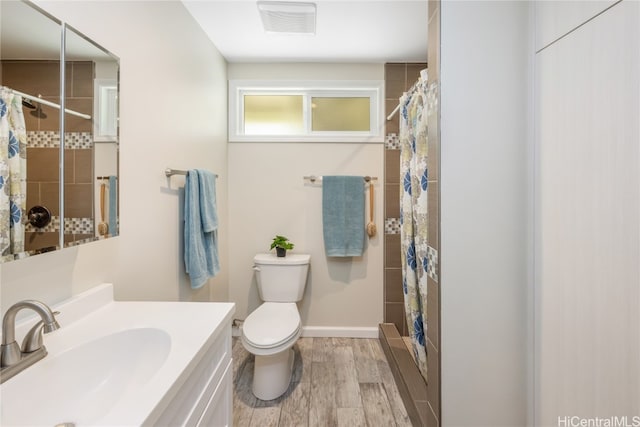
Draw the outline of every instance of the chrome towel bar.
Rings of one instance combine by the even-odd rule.
[[[185,177],[188,173],[188,171],[175,169],[170,168],[166,168],[164,172],[167,177],[170,177],[174,175],[185,175]],[[216,174],[213,175],[217,178],[219,176]]]
[[[306,180],[310,181],[311,183],[315,183],[316,181],[321,182],[322,180],[322,176],[318,176],[313,175],[309,176],[303,176],[303,179]],[[367,182],[375,181],[379,178],[368,176],[364,176],[364,181]]]

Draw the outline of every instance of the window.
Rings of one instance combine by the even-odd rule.
[[[118,120],[118,104],[117,93],[118,95],[117,81],[112,79],[95,79],[94,90],[94,141],[99,142],[112,142],[117,140]]]
[[[367,97],[312,97],[311,102],[312,114],[311,112],[312,131],[319,131],[368,132],[371,128],[370,105],[370,99]]]
[[[383,142],[381,101],[382,81],[294,81],[290,82],[270,81],[230,81],[229,90],[229,140],[233,142],[248,141],[347,142]]]
[[[304,132],[303,100],[303,96],[299,95],[244,95],[243,99],[244,125],[243,130],[245,135],[298,135]]]

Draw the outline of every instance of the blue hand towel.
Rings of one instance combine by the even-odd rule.
[[[365,199],[364,190],[364,180],[362,176],[323,176],[323,233],[326,256],[340,257],[362,256],[364,248],[365,219],[364,204]]]
[[[111,236],[118,236],[117,221],[117,177],[112,175],[109,178],[109,179],[108,220],[108,228]]]
[[[196,169],[188,171],[185,186],[185,200],[184,215],[185,219],[184,238],[184,252],[186,272],[190,276],[192,288],[196,289],[202,287],[207,281],[209,277],[213,277],[220,271],[217,238],[218,219],[217,215],[215,185],[215,175],[208,171]]]

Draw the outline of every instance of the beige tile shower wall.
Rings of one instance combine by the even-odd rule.
[[[27,172],[27,210],[36,205],[46,206],[51,212],[52,216],[59,217],[59,149],[50,144],[44,147],[29,145],[27,152],[28,165]],[[92,186],[93,152],[90,144],[84,147],[65,150],[65,217],[70,218],[93,218],[91,190]],[[25,93],[41,97],[52,102],[59,103],[59,69],[60,65],[59,61],[2,60],[3,77],[2,84]],[[89,61],[68,61],[66,65],[66,80],[67,90],[65,102],[68,108],[93,116],[93,86],[94,64]],[[59,110],[40,104],[42,114],[35,114],[38,110],[24,109],[25,124],[28,132],[40,131],[59,132]],[[45,231],[27,231],[25,238],[25,249],[29,251],[58,245],[57,233],[51,226]],[[92,131],[92,121],[70,115],[66,115],[66,133]],[[70,231],[64,234],[66,243],[88,238],[88,233],[75,233]]]
[[[73,218],[92,218],[95,225],[95,218],[93,207],[94,184],[93,180],[94,144],[90,143],[78,148],[65,149],[65,225],[65,243],[81,241],[93,236],[93,226],[90,220],[83,233],[78,230],[72,231],[68,229]],[[93,105],[95,66],[93,62],[84,61],[82,62],[66,62],[66,107],[93,117]],[[65,128],[67,133],[74,132],[92,133],[92,121],[67,114],[65,118]],[[71,141],[69,137],[64,147],[71,146]]]
[[[51,61],[5,60],[1,64],[3,69],[2,78],[2,84],[16,90],[36,96],[40,96],[44,99],[52,102],[59,103],[60,89],[60,65],[59,61]],[[59,115],[57,109],[42,105],[42,111],[48,118],[40,118],[30,114],[25,114],[25,123],[27,130],[57,131],[59,128]]]
[[[384,280],[384,323],[395,323],[400,334],[406,336],[408,332],[405,317],[402,287],[402,277],[400,259],[400,239],[399,228],[400,206],[399,202],[400,192],[400,154],[397,137],[399,133],[399,112],[390,120],[386,121],[385,130],[385,174],[384,187],[385,191],[384,210],[385,225],[384,232],[385,243]],[[400,96],[416,82],[422,69],[426,68],[426,63],[386,63],[385,68],[385,118],[398,106]]]

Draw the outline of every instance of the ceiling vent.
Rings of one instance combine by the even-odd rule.
[[[265,31],[269,33],[311,34],[315,34],[316,14],[316,7],[315,3],[295,2],[271,1],[258,1],[257,4]]]

